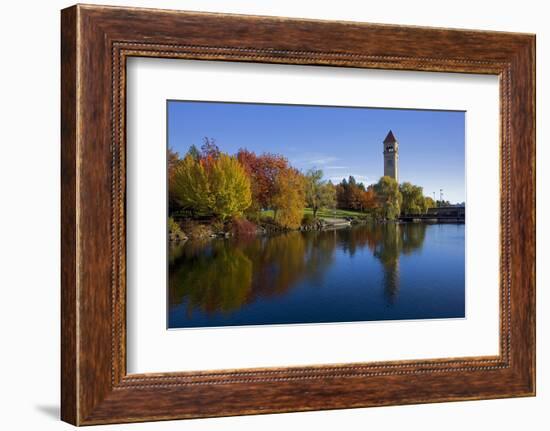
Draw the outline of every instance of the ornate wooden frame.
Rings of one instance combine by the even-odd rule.
[[[76,425],[359,407],[535,395],[535,35],[261,17],[79,5],[62,10],[61,44],[62,48],[62,327],[62,378],[61,419]],[[128,56],[138,56],[252,62],[492,74],[500,76],[501,136],[501,306],[500,355],[493,357],[444,358],[433,360],[346,364],[322,366],[127,375],[125,364],[125,66]]]

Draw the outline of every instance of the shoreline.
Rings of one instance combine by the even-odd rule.
[[[312,232],[316,231],[320,232],[351,228],[358,225],[375,224],[382,225],[390,223],[395,224],[465,224],[465,222],[457,220],[449,221],[445,220],[413,218],[410,220],[379,220],[355,219],[349,220],[342,218],[320,218],[312,225],[304,225],[294,229],[286,228],[267,223],[254,224],[255,230],[237,234],[230,229],[226,230],[213,229],[214,223],[202,223],[195,221],[188,221],[189,224],[200,227],[199,234],[196,233],[190,234],[184,228],[179,235],[175,235],[169,232],[169,243],[180,243],[190,241],[200,241],[218,239],[229,239],[239,237],[264,237],[275,236],[292,232]]]

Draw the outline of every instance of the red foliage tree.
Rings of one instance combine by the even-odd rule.
[[[257,210],[272,208],[272,199],[276,191],[276,179],[281,172],[288,168],[288,161],[283,156],[269,153],[265,153],[259,156],[252,152],[241,148],[237,154],[237,158],[251,178],[253,202],[257,205]]]

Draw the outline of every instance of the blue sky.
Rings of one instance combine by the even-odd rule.
[[[192,144],[200,148],[204,137],[214,138],[222,151],[234,155],[241,147],[260,154],[264,152],[283,154],[293,166],[305,172],[311,168],[322,169],[325,178],[337,183],[351,175],[366,185],[376,182],[383,174],[383,141],[390,128],[399,142],[399,182],[408,181],[423,187],[425,195],[439,198],[439,190],[443,189],[444,198],[454,203],[465,201],[465,113],[461,111],[442,111],[283,105],[206,102],[168,101],[168,145],[183,156]]]

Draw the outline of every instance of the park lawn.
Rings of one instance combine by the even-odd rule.
[[[338,209],[321,209],[317,211],[317,218],[339,218],[356,217],[365,216],[365,214],[359,211]],[[304,208],[304,214],[309,214],[313,215],[313,210],[310,208]]]
[[[270,218],[274,218],[274,211],[272,210],[262,210],[261,212],[261,216],[263,217]]]
[[[364,216],[365,214],[358,211],[338,209],[321,209],[317,211],[317,218],[338,218],[355,217]],[[274,218],[274,210],[264,210],[261,214],[262,216]],[[304,208],[304,215],[310,214],[313,215],[313,210],[310,208]]]

